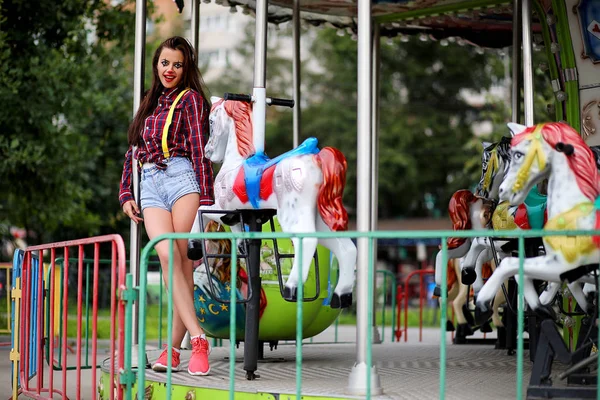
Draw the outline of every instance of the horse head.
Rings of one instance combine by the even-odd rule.
[[[233,126],[233,122],[231,117],[227,113],[224,106],[225,102],[223,99],[216,97],[211,97],[212,106],[211,111],[209,116],[210,132],[209,140],[205,146],[205,156],[213,162],[218,163],[223,162],[227,145],[228,137]]]
[[[499,187],[508,169],[510,162],[510,139],[507,137],[502,137],[501,141],[494,143],[486,143],[485,141],[483,145],[484,149],[482,155],[482,174],[476,192],[478,196],[497,200],[498,196]]]
[[[500,196],[502,200],[508,200],[511,205],[518,205],[524,202],[531,188],[550,176],[553,165],[566,159],[568,167],[574,172],[579,187],[584,193],[591,187],[588,197],[593,201],[598,190],[598,177],[594,155],[577,132],[567,124],[561,123],[545,123],[525,128],[514,136],[511,142],[511,163],[506,177],[500,188]]]
[[[211,97],[212,105],[209,117],[210,129],[210,136],[205,148],[205,154],[212,162],[219,163],[225,163],[228,156],[233,156],[245,158],[255,153],[252,141],[252,108],[251,104],[239,101],[226,100],[216,97]]]

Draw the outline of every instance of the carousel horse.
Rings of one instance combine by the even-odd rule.
[[[499,187],[509,164],[509,155],[508,151],[510,142],[507,137],[503,137],[498,143],[483,143],[484,150],[482,154],[482,173],[477,188],[477,196],[468,190],[460,190],[454,193],[449,203],[449,216],[452,221],[454,230],[484,230],[489,228],[496,203]],[[472,334],[474,322],[470,316],[470,311],[464,308],[468,301],[469,289],[467,285],[475,282],[474,287],[476,293],[483,284],[482,268],[493,259],[492,251],[482,251],[478,253],[477,268],[478,273],[472,274],[477,278],[468,282],[464,281],[462,263],[457,261],[468,254],[472,244],[472,238],[449,238],[447,242],[448,246],[448,277],[452,276],[456,268],[460,269],[456,285],[448,285],[449,295],[453,286],[456,293],[452,303],[457,317],[457,343],[460,342],[460,338]],[[439,296],[441,293],[439,289],[441,282],[442,254],[440,250],[436,256],[435,273],[436,289],[433,293]],[[493,316],[494,324],[498,327],[502,327],[497,311]],[[501,304],[498,300],[495,310]],[[449,322],[448,329],[454,328]]]
[[[205,155],[213,162],[222,164],[220,170],[215,179],[215,205],[202,207],[198,210],[275,209],[283,232],[300,233],[325,232],[346,230],[348,221],[347,213],[342,204],[342,199],[347,167],[345,158],[339,150],[329,147],[318,150],[316,138],[310,138],[296,148],[273,159],[268,159],[264,153],[255,153],[253,142],[252,109],[249,103],[212,98],[213,104],[209,118],[210,124],[210,137],[205,147]],[[307,238],[302,239],[303,254],[301,260],[295,255],[292,269],[284,287],[284,299],[291,301],[296,300],[298,280],[306,281],[312,259],[318,244],[330,249],[339,261],[339,279],[330,303],[332,308],[344,308],[351,305],[357,252],[356,247],[350,238]],[[192,250],[200,247],[200,240],[190,239],[188,246],[188,258],[198,259],[201,255]],[[191,233],[200,233],[200,221],[197,215]],[[219,220],[222,214],[203,213],[208,219]],[[299,249],[300,238],[291,238],[294,248]],[[244,227],[232,226],[232,232],[240,232]],[[298,276],[300,262],[302,266],[302,277]]]
[[[467,190],[460,190],[454,193],[449,203],[449,215],[452,221],[454,230],[483,230],[489,228],[492,215],[496,206],[499,188],[510,162],[509,150],[510,139],[504,136],[499,142],[491,143],[484,142],[482,157],[482,174],[475,194]],[[448,246],[448,259],[462,258],[470,251],[473,239],[469,238],[449,238],[447,242]],[[441,265],[442,251],[436,255],[435,274],[435,280],[438,289],[441,283]],[[477,271],[481,271],[481,266],[492,259],[492,254],[479,252],[478,257],[481,253],[482,259],[477,262]],[[482,276],[474,273],[470,276],[461,271],[463,283],[470,284],[474,283],[477,276]],[[439,289],[435,293],[439,295]]]
[[[547,219],[543,229],[554,230],[585,230],[598,229],[600,220],[595,203],[600,193],[600,178],[594,153],[586,144],[576,131],[564,123],[545,123],[530,127],[521,126],[511,142],[512,161],[505,179],[500,188],[500,198],[515,206],[523,203],[531,188],[548,178]],[[589,236],[550,236],[543,238],[546,254],[542,256],[525,258],[523,268],[525,277],[524,294],[528,305],[534,310],[543,310],[532,280],[537,279],[557,284],[581,265],[599,264],[600,256],[598,238]],[[512,275],[518,280],[519,264],[519,257],[507,257],[502,260],[499,266],[482,288],[476,300],[477,307],[482,314],[487,311],[490,303],[501,284]],[[580,285],[577,280],[568,286],[582,310],[587,310],[588,302]],[[579,279],[581,282],[594,283],[594,279],[588,274]]]

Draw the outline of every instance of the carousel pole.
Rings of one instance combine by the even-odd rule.
[[[371,115],[372,79],[371,71],[372,67],[371,61],[372,53],[371,0],[358,0],[358,61],[357,158],[357,230],[361,233],[369,232],[370,222],[371,190],[369,180],[370,176],[371,160],[370,146],[372,119]],[[369,250],[369,238],[360,236],[357,240],[358,257],[357,262],[357,338],[356,344],[357,352],[356,362],[350,373],[348,390],[352,395],[364,396],[370,391],[369,395],[378,395],[382,393],[382,389],[376,367],[370,365],[368,358],[369,337],[371,328],[368,323],[369,271]]]
[[[199,60],[198,56],[199,54],[199,28],[200,6],[200,0],[192,0],[191,3],[190,27],[191,33],[191,43],[196,53],[196,61],[198,64]]]
[[[254,70],[253,101],[253,143],[256,153],[264,153],[264,147],[265,126],[266,114],[266,51],[267,29],[267,0],[256,0],[256,22],[255,45]]]
[[[521,17],[522,21],[523,69],[523,89],[524,103],[525,125],[531,127],[534,123],[534,110],[533,87],[533,70],[531,24],[531,0],[522,0],[521,7],[522,13]]]
[[[511,121],[519,124],[521,120],[520,93],[522,80],[521,65],[521,14],[519,0],[513,0],[513,20],[512,57],[512,70],[511,105]]]
[[[246,311],[244,341],[244,368],[247,380],[254,380],[260,376],[256,374],[258,358],[262,353],[258,339],[259,329],[259,319],[261,280],[260,275],[260,240],[253,239],[249,241],[247,265],[248,284],[252,293],[252,297],[246,305]],[[253,103],[253,126],[254,130],[253,141],[256,154],[264,153],[264,144],[266,109],[266,50],[267,28],[267,0],[256,0],[256,26],[254,72]],[[250,212],[243,217],[243,221],[248,225],[248,230],[254,232],[261,232],[263,222],[267,222],[264,215]]]
[[[300,0],[294,0],[293,5],[293,84],[293,98],[295,106],[293,108],[293,148],[296,148],[299,144],[299,139],[301,128],[301,112],[300,95],[301,77],[300,73],[301,69],[300,40]]]
[[[196,63],[198,67],[199,61],[199,29],[200,7],[200,0],[191,0],[190,23],[190,41],[192,45],[195,52]],[[191,340],[190,335],[188,330],[184,337],[180,346],[184,349],[191,349]]]
[[[371,181],[370,231],[376,231],[378,219],[378,158],[379,148],[378,144],[379,132],[379,113],[380,65],[380,54],[381,46],[380,23],[373,23],[372,48],[372,95],[371,102],[372,106],[371,143],[371,173],[370,183]],[[378,329],[376,318],[375,318],[377,307],[376,301],[373,301],[372,339],[371,343],[382,343],[381,336]],[[374,250],[372,263],[376,271],[377,250],[377,239],[373,239]],[[374,278],[373,293],[377,294],[377,282]],[[385,293],[384,298],[383,307],[385,307]]]
[[[146,1],[136,1],[134,67],[134,93],[133,116],[137,112],[143,96],[144,87],[144,83],[146,28]],[[133,284],[137,287],[139,283],[140,242],[141,234],[140,226],[131,220],[130,225],[130,253],[129,257],[130,267],[130,271],[134,280]],[[139,189],[139,182],[138,161],[135,157],[136,146],[134,146],[132,160],[132,171],[133,193],[135,201],[139,205],[140,196]],[[138,315],[139,307],[138,302],[134,302],[132,317],[132,344],[137,346],[138,340]],[[132,357],[132,363],[139,358],[134,354]]]

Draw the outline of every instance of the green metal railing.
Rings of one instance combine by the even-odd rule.
[[[137,289],[139,294],[147,291],[147,279],[146,274],[150,252],[156,244],[164,240],[169,240],[171,255],[173,250],[173,240],[186,239],[232,240],[232,260],[231,287],[236,287],[237,263],[237,239],[284,239],[309,237],[324,238],[340,237],[351,238],[369,238],[368,292],[367,348],[367,392],[366,399],[371,399],[371,368],[373,360],[371,338],[373,311],[373,286],[374,274],[373,255],[374,239],[417,239],[440,238],[442,245],[442,265],[447,265],[447,239],[451,237],[472,238],[481,237],[482,231],[445,231],[392,231],[370,232],[324,232],[305,234],[294,234],[278,232],[246,232],[235,234],[227,232],[190,234],[184,233],[162,235],[150,241],[143,249],[141,258],[139,287],[135,288],[131,287],[131,279],[128,280],[128,289]],[[544,236],[581,236],[600,235],[600,231],[566,231],[521,230],[517,231],[494,231],[494,238],[517,238],[519,257],[517,313],[518,321],[518,332],[524,332],[524,296],[523,285],[524,281],[525,239]],[[516,399],[523,399],[523,372],[524,350],[523,335],[517,336]],[[439,399],[445,399],[446,377],[446,340],[440,340]],[[146,345],[146,315],[147,311],[145,297],[139,298],[139,348],[144,349]],[[302,346],[297,346],[296,355],[296,398],[300,400],[302,396]],[[297,340],[299,344],[302,340],[302,311],[303,285],[300,279],[298,285],[297,322]],[[235,346],[230,346],[229,398],[233,400],[235,395]],[[442,290],[440,310],[440,334],[444,338],[447,316],[447,292]],[[230,343],[236,343],[236,318],[235,307],[231,307],[230,318]],[[168,324],[168,339],[171,343],[172,327],[172,314],[173,304],[172,291],[169,291],[168,300],[169,319]],[[137,388],[145,388],[145,369],[139,368],[137,374]],[[131,371],[131,347],[126,345],[125,371]],[[127,326],[132,327],[131,314],[133,302],[127,304]],[[125,393],[126,399],[132,399],[132,387],[130,380],[126,378],[127,386]],[[167,398],[171,397],[171,375],[169,370],[167,377]],[[442,268],[442,287],[446,287],[447,279],[447,270]],[[142,350],[139,354],[138,365],[145,365],[145,355]],[[172,256],[169,271],[169,281],[173,280]],[[138,390],[138,400],[144,400],[144,390]],[[236,301],[235,293],[233,289],[229,294],[232,302]],[[302,257],[302,245],[295,251],[298,256]],[[302,271],[298,271],[301,277]]]

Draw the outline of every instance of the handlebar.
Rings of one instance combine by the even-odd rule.
[[[294,100],[275,98],[269,98],[269,97],[266,99],[267,105],[272,106],[282,106],[286,107],[293,108],[295,104]]]
[[[253,102],[252,101],[252,96],[250,95],[242,94],[228,93],[224,93],[224,100],[241,101],[249,103]]]
[[[266,97],[266,104],[270,106],[282,106],[286,107],[293,108],[295,104],[295,100],[276,98]],[[224,93],[224,100],[241,101],[249,103],[253,102],[252,101],[252,95],[243,94],[229,93]]]

